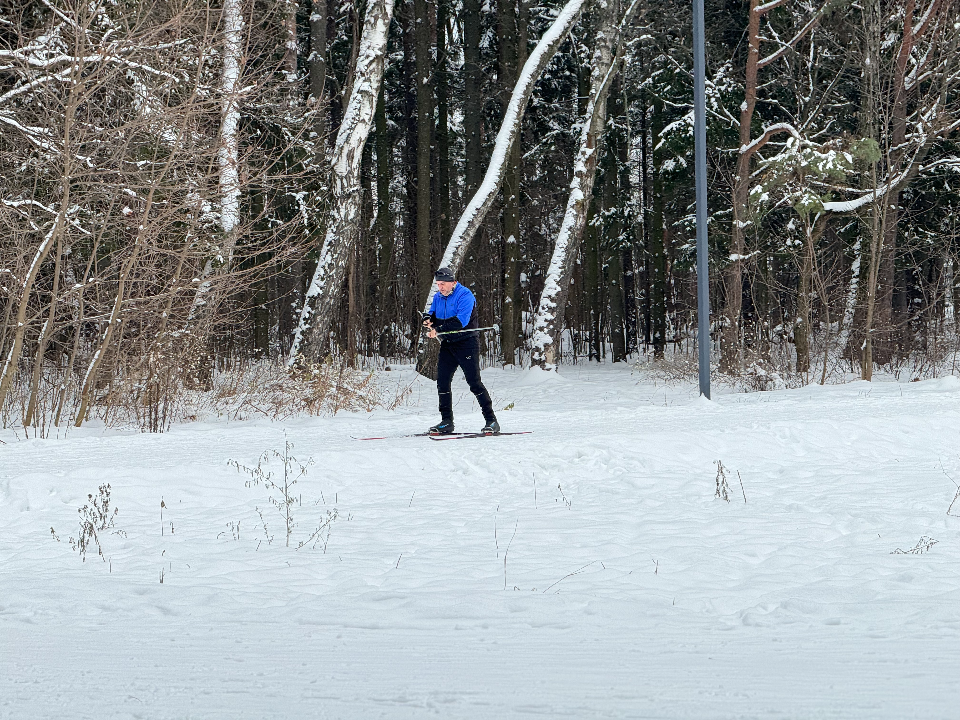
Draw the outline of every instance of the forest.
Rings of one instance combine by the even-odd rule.
[[[647,363],[674,377],[695,376],[697,347],[691,3],[663,0],[0,0],[0,413],[4,423],[42,429],[129,417],[153,432],[189,415],[185,396],[214,389],[226,398],[269,386],[273,405],[317,413],[337,386],[337,403],[388,403],[370,394],[370,369],[411,362],[427,377],[435,372],[420,321],[437,267],[448,265],[476,295],[486,364],[553,369],[577,362]],[[891,373],[911,379],[958,371],[960,278],[960,4],[955,0],[706,0],[711,345],[717,379],[759,390]]]

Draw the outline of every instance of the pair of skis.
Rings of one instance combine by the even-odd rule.
[[[411,437],[429,437],[430,439],[439,441],[446,440],[455,440],[493,437],[515,435],[532,434],[532,431],[524,431],[522,432],[512,432],[488,433],[476,432],[452,433],[440,435],[427,432],[386,436],[355,438],[353,439],[361,441],[395,439]]]
[[[504,436],[530,434],[533,431],[521,431],[519,432],[510,432],[488,433],[477,432],[471,433],[458,433],[443,435],[429,435],[430,439],[439,441],[446,440],[455,440],[479,438],[487,438]]]

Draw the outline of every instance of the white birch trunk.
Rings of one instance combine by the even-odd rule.
[[[947,328],[954,328],[956,321],[956,290],[955,285],[956,281],[955,264],[955,260],[951,258],[946,262],[945,277],[945,322]]]
[[[223,64],[220,88],[223,100],[219,146],[217,154],[219,170],[220,223],[224,242],[215,257],[207,258],[190,315],[191,319],[209,300],[208,296],[212,286],[212,276],[217,272],[228,272],[231,263],[237,239],[240,199],[238,126],[240,117],[241,80],[244,62],[243,51],[243,38],[244,22],[242,14],[241,0],[225,0],[223,8]]]
[[[547,29],[526,61],[514,88],[497,135],[491,159],[482,182],[462,213],[445,250],[440,266],[450,268],[454,273],[458,271],[473,239],[481,226],[500,189],[507,170],[509,154],[520,133],[522,117],[533,91],[536,82],[576,23],[589,0],[569,0],[551,26]],[[425,335],[421,332],[418,345],[418,369],[423,366],[426,348]],[[432,286],[424,301],[424,312],[428,312],[433,295]]]
[[[527,60],[513,91],[495,142],[493,153],[483,181],[463,212],[447,246],[440,265],[456,272],[459,268],[472,240],[496,198],[506,172],[509,153],[519,134],[522,117],[533,91],[536,82],[577,21],[588,0],[569,0],[551,26],[544,34]],[[425,311],[428,307],[433,294],[432,289],[428,294]]]
[[[555,369],[555,346],[560,329],[560,321],[568,290],[571,271],[576,258],[592,195],[599,150],[599,140],[606,121],[606,100],[610,85],[618,70],[619,60],[614,53],[623,30],[632,18],[639,5],[638,0],[634,0],[626,12],[618,30],[614,33],[615,14],[608,13],[594,53],[591,75],[591,89],[588,101],[565,212],[547,273],[545,283],[533,324],[532,363],[546,369]]]
[[[854,245],[854,258],[851,268],[851,278],[840,329],[840,335],[838,339],[838,347],[845,353],[853,323],[859,289],[859,279],[862,257],[862,249],[861,238],[858,237]]]
[[[371,128],[382,79],[387,46],[387,37],[395,0],[371,0],[367,8],[351,94],[336,140],[332,157],[332,207],[318,265],[306,294],[300,319],[288,360],[288,365],[293,365],[299,356],[317,357],[325,350],[331,322],[339,302],[348,264],[358,236],[361,202],[360,168],[363,148]]]
[[[240,94],[243,63],[243,20],[240,0],[224,0],[224,62],[221,89],[223,96],[223,120],[220,135],[220,147],[218,152],[219,176],[219,187],[221,199],[221,224],[224,234],[224,244],[222,259],[224,266],[229,267],[236,241],[236,231],[239,219],[240,190],[239,169],[238,127],[240,115]]]

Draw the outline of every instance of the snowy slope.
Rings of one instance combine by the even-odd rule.
[[[504,430],[534,430],[527,436],[440,442],[421,437],[359,443],[350,437],[419,431],[436,419],[434,390],[425,382],[405,409],[286,422],[194,423],[159,436],[83,429],[58,440],[18,440],[6,431],[0,454],[0,718],[471,718],[542,717],[727,718],[957,718],[960,701],[960,520],[945,513],[960,481],[960,380],[952,377],[910,384],[868,383],[699,399],[693,386],[659,387],[625,368],[565,368],[561,373],[483,371],[498,408]],[[262,486],[247,487],[230,458],[251,466],[266,449],[282,449],[285,435],[298,458],[317,462],[297,486],[292,547],[284,547],[282,520]],[[83,563],[67,539],[78,534],[78,508],[105,482],[111,483],[120,536],[103,531],[104,563],[93,550]],[[455,386],[458,429],[478,428],[483,420],[460,379]],[[295,549],[336,508],[338,515],[319,545]],[[729,470],[731,503],[715,498],[717,459]],[[906,553],[923,537],[938,541],[923,553]],[[412,381],[407,371],[384,374],[385,382]]]

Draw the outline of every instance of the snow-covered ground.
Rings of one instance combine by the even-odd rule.
[[[484,370],[506,430],[533,430],[533,435],[441,442],[416,437],[360,443],[350,437],[419,431],[436,420],[434,390],[425,381],[402,410],[274,422],[194,422],[157,435],[83,429],[58,440],[19,440],[8,430],[0,438],[0,575],[0,718],[557,718],[957,718],[960,713],[960,518],[945,514],[960,481],[960,380],[952,377],[915,383],[862,383],[700,399],[692,385],[662,387],[624,367],[563,368],[560,376],[533,371]],[[264,450],[282,450],[286,436],[298,458],[316,461],[297,486],[290,548],[270,493],[227,462],[255,465]],[[78,510],[103,482],[111,485],[116,527],[101,532],[104,560],[92,548],[83,563],[68,541],[79,534]],[[455,386],[459,429],[479,428],[482,419],[460,378]],[[715,498],[718,459],[728,470],[730,502]],[[319,543],[295,548],[337,509]],[[384,382],[410,382],[414,375],[407,370],[383,374]]]

